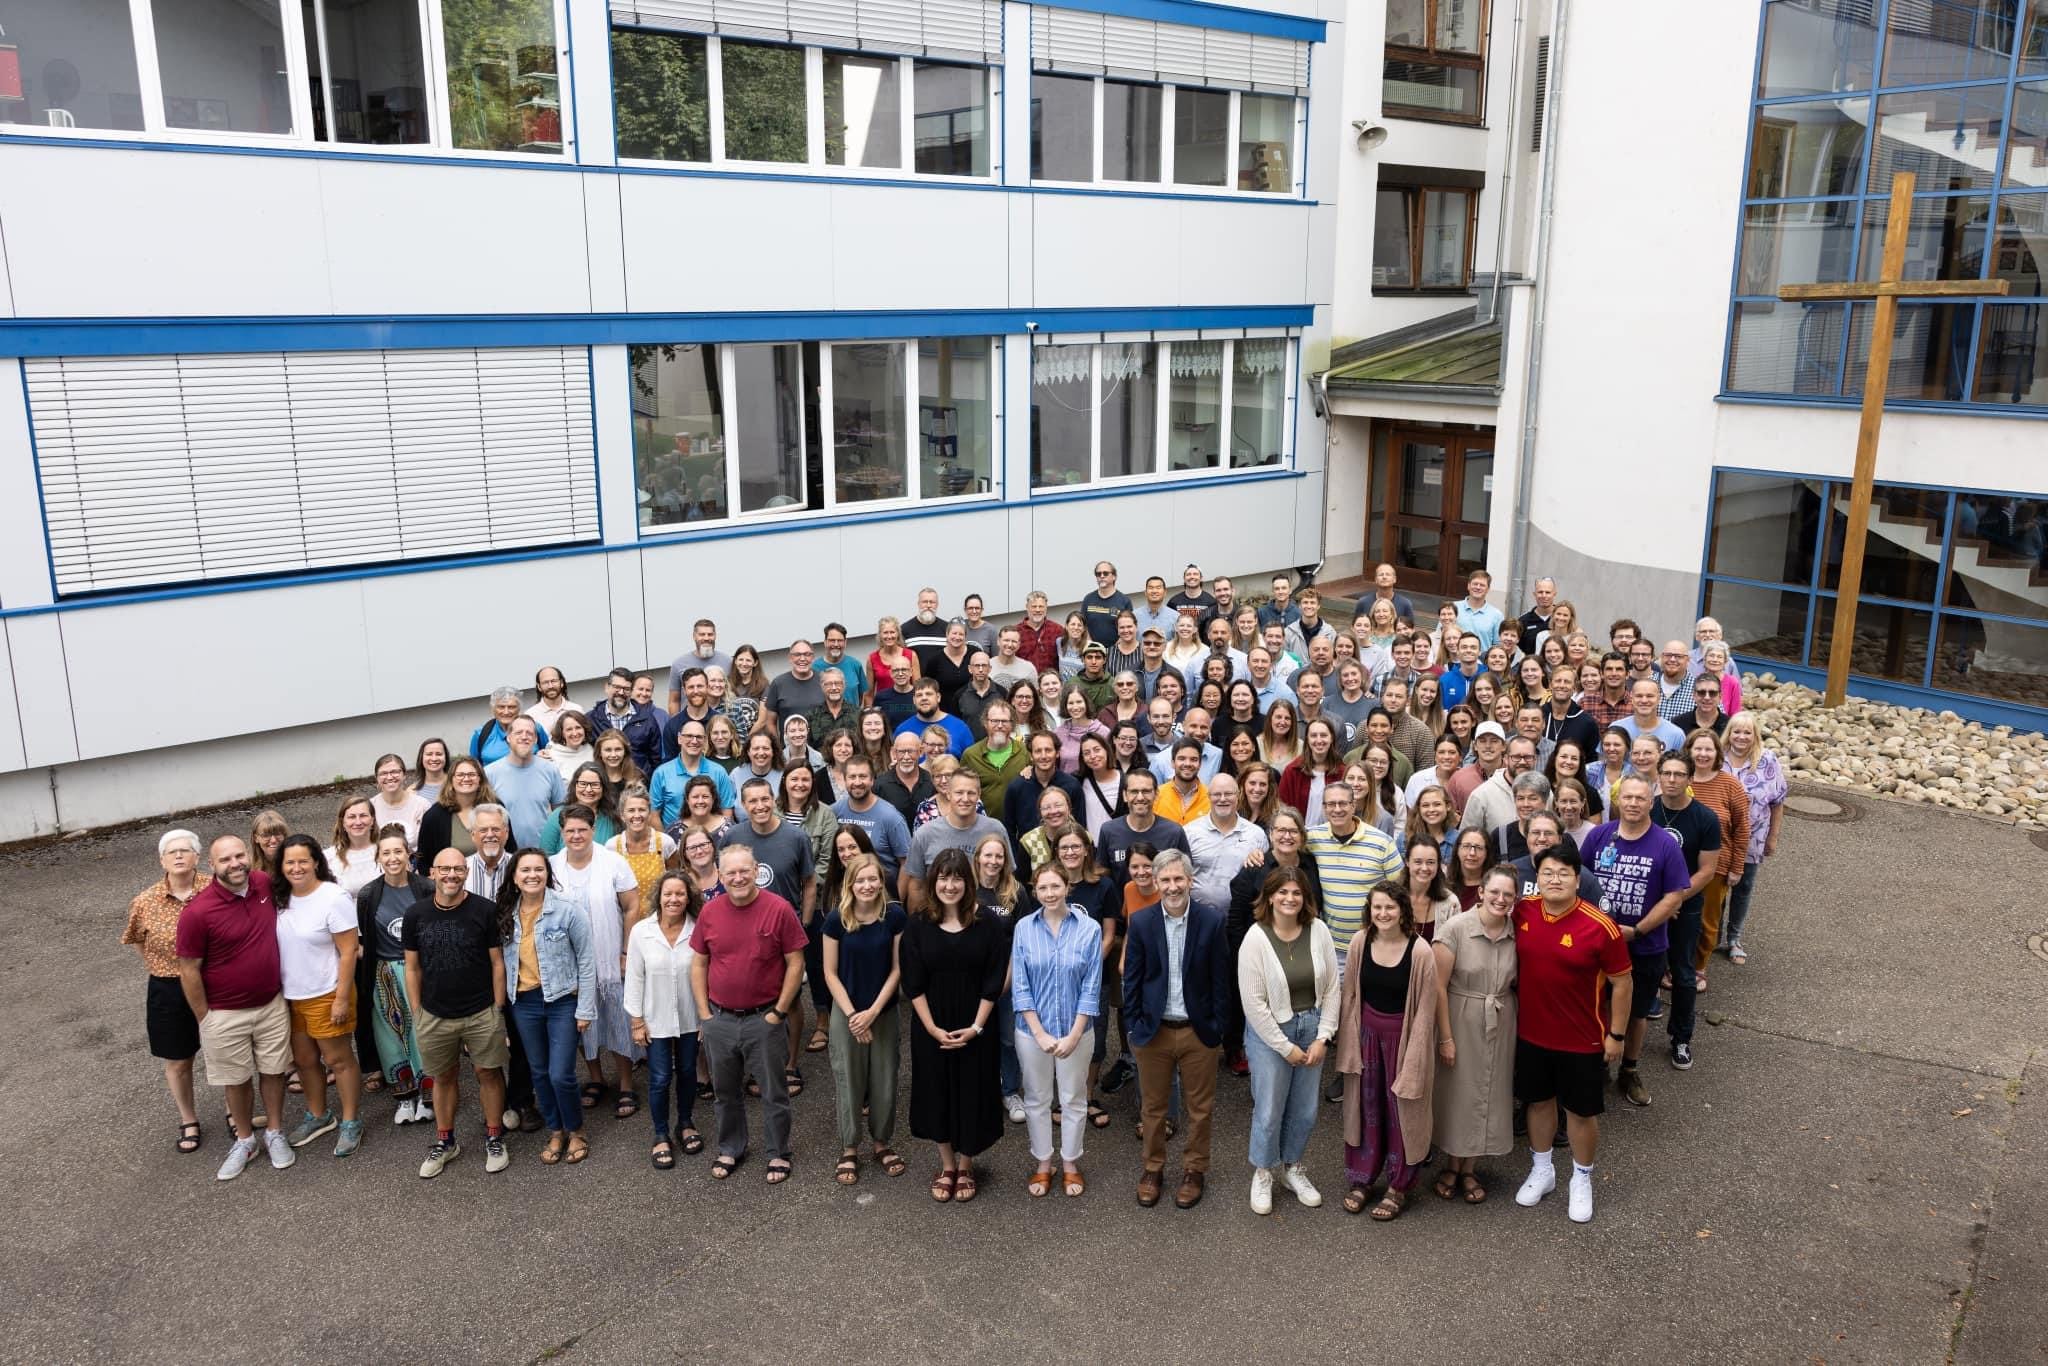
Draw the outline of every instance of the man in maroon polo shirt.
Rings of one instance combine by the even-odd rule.
[[[762,871],[750,846],[735,842],[719,852],[719,878],[723,890],[700,911],[692,935],[691,985],[700,1022],[700,1041],[714,1085],[718,1152],[711,1171],[714,1178],[728,1178],[745,1157],[749,1140],[744,1089],[749,1074],[762,1088],[768,1184],[779,1184],[790,1176],[791,1105],[787,1079],[788,1043],[785,1026],[802,975],[807,937],[789,901],[763,888]]]
[[[277,909],[269,876],[251,867],[247,847],[240,838],[227,834],[213,841],[208,854],[214,881],[195,895],[179,918],[175,945],[183,991],[198,1025],[209,1084],[224,1088],[235,1140],[216,1177],[222,1181],[236,1178],[255,1154],[258,1140],[252,1124],[253,1080],[259,1077],[268,1126],[261,1138],[275,1169],[292,1166],[296,1157],[276,1121],[284,1116],[286,1074],[291,1064],[289,1012],[282,995],[281,960],[276,929]]]

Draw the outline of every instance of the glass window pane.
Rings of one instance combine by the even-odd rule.
[[[144,124],[133,37],[127,0],[67,0],[62,5],[35,0],[0,0],[0,49],[0,71],[0,125],[142,131]]]
[[[1401,515],[1442,521],[1445,478],[1448,468],[1448,450],[1442,442],[1404,441],[1400,447],[1401,467],[1396,512]]]
[[[301,0],[303,30],[308,47],[313,126],[315,140],[367,144],[414,144],[428,141],[425,59],[416,0]]]
[[[1866,539],[1861,591],[1864,595],[1933,603],[1949,496],[1947,492],[1877,484],[1874,488]],[[1826,557],[1822,575],[1822,587],[1838,591],[1851,492],[1847,482],[1831,483]]]
[[[2048,73],[2048,0],[2025,0],[2022,11],[2023,25],[2018,71],[2022,76]]]
[[[443,2],[442,12],[452,137],[456,147],[471,149],[559,154],[564,149],[554,12],[551,0],[464,0],[459,4]]]
[[[1220,462],[1223,341],[1172,343],[1170,350],[1168,469],[1173,471],[1216,467]]]
[[[1820,508],[1822,480],[1724,471],[1718,475],[1711,515],[1707,561],[1708,573],[1804,586],[1811,583]]]
[[[1482,24],[1486,0],[1436,0],[1436,27],[1433,44],[1435,50],[1477,55],[1480,51],[1483,35]]]
[[[1420,285],[1424,287],[1462,287],[1467,283],[1466,262],[1471,197],[1467,192],[1430,190],[1424,193]]]
[[[1932,84],[2006,75],[2014,44],[2014,0],[1921,0],[1917,3],[1894,3],[1890,9],[1886,35],[1883,80],[1889,86]]]
[[[1040,74],[1032,77],[1031,118],[1031,173],[1033,180],[1092,181],[1094,177],[1094,83],[1091,79]]]
[[[1954,304],[1902,304],[1898,307],[1887,392],[1887,397],[1941,401],[1960,400],[1972,339],[1973,303]],[[1870,323],[1875,304],[1852,304],[1850,347],[1843,393],[1860,397],[1868,364]]]
[[[1052,345],[1032,349],[1033,381],[1031,435],[1032,487],[1086,483],[1090,478],[1092,431],[1093,427],[1092,390],[1095,348],[1091,345]]]
[[[904,426],[907,399],[906,348],[899,342],[835,343],[829,347],[833,389],[833,431],[836,502],[844,503],[901,497],[907,493],[907,436]]]
[[[827,164],[856,167],[901,168],[901,130],[900,61],[894,57],[872,58],[826,50],[823,55],[825,142]]]
[[[2048,500],[1982,493],[1958,493],[1949,558],[1946,599],[1949,606],[2048,621]]]
[[[2048,629],[2011,623],[1945,616],[1941,622],[1933,686],[2034,707],[2048,707]]]
[[[612,31],[612,62],[618,155],[625,158],[705,163],[711,157],[706,39],[699,35],[620,29]]]
[[[1395,540],[1392,561],[1398,569],[1413,570],[1429,580],[1439,574],[1442,551],[1442,534],[1440,530],[1402,525],[1395,528]]]
[[[1175,94],[1174,143],[1174,176],[1176,183],[1190,185],[1225,186],[1227,179],[1226,154],[1230,97],[1229,92],[1180,87]]]
[[[1911,209],[1903,275],[1908,279],[1975,279],[1980,277],[1989,201],[1986,197],[1966,195],[1940,198],[1916,198]],[[1865,227],[1860,248],[1859,279],[1874,280],[1881,272],[1889,209],[1889,200],[1871,200],[1864,204]]]
[[[1241,96],[1238,156],[1238,189],[1248,191],[1288,193],[1294,188],[1290,161],[1295,129],[1295,99],[1287,96],[1245,94]]]
[[[1974,402],[2034,405],[2048,405],[2048,316],[2039,304],[2015,305],[1986,305],[1980,314],[1976,371],[1972,398]]]
[[[1285,421],[1288,342],[1281,338],[1242,339],[1232,343],[1233,362],[1230,465],[1236,469],[1280,464],[1284,458],[1286,442]]]
[[[2010,119],[2007,126],[2007,147],[2003,172],[2003,184],[2007,189],[2030,190],[2048,189],[2048,85],[2018,85],[2014,90]]]
[[[1933,617],[1928,611],[1863,601],[1858,604],[1849,671],[1856,674],[1919,685],[1923,679]],[[1812,640],[1807,659],[1807,666],[1824,670],[1828,665],[1837,603],[1833,598],[1821,598],[1816,605]]]
[[[640,527],[724,519],[729,513],[727,498],[727,460],[719,350],[716,345],[644,345],[629,348]]]
[[[279,0],[156,0],[152,10],[167,125],[174,128],[261,134],[289,134],[293,128]]]
[[[1766,10],[1764,24],[1764,52],[1757,95],[1762,98],[1868,89],[1875,49],[1875,6],[1867,0],[1772,0]]]
[[[1490,516],[1494,453],[1488,449],[1469,448],[1464,451],[1460,476],[1460,496],[1456,518],[1470,525],[1487,526]]]
[[[795,344],[734,346],[735,381],[728,419],[737,449],[741,512],[810,506],[805,456],[803,417],[802,347]]]
[[[1746,208],[1737,291],[1739,295],[1775,295],[1781,284],[1839,282],[1848,279],[1854,250],[1855,204],[1838,201],[1783,205],[1753,205]]]
[[[1703,612],[1719,621],[1732,651],[1753,657],[1795,663],[1800,660],[1805,627],[1808,597],[1804,592],[1767,589],[1710,580],[1705,585]]]
[[[989,173],[988,76],[983,68],[919,61],[913,65],[913,111],[914,169],[922,174],[986,177]]]
[[[1751,166],[1747,197],[1754,199],[1794,198],[1853,194],[1859,192],[1868,99],[1771,105],[1755,111],[1751,145]]]
[[[1916,172],[1916,193],[1990,188],[1994,182],[2003,127],[2007,87],[2002,85],[1958,90],[1927,91],[1882,95],[1877,102],[1879,125],[1872,158],[1868,192],[1888,195],[1896,171]]]
[[[722,56],[724,151],[728,160],[780,163],[808,162],[805,59],[803,49],[726,40],[721,42]]]
[[[1429,41],[1428,0],[1386,0],[1386,42],[1391,45],[1426,48]]]
[[[993,488],[993,408],[995,343],[988,337],[922,339],[918,342],[920,421],[922,447],[921,498],[930,499],[988,492]]]
[[[1161,141],[1163,114],[1163,91],[1161,87],[1106,80],[1103,91],[1103,176],[1105,180],[1155,182],[1161,180]]]
[[[1737,303],[1729,349],[1727,388],[1732,392],[1794,394],[1836,394],[1844,318],[1843,305],[1835,303],[1796,304],[1781,302]]]
[[[1999,201],[1998,226],[1989,275],[2011,281],[2010,295],[2014,297],[2042,295],[2043,262],[2048,260],[2048,195],[2007,193]]]
[[[1403,189],[1382,187],[1377,191],[1374,227],[1373,283],[1376,288],[1413,288],[1414,282],[1411,249],[1411,212],[1413,192]]]
[[[1469,119],[1479,117],[1481,73],[1477,68],[1404,57],[1388,57],[1383,66],[1383,105]]]
[[[1101,371],[1101,453],[1099,478],[1110,478],[1154,473],[1158,459],[1158,397],[1157,346],[1152,343],[1104,344],[1098,358]]]

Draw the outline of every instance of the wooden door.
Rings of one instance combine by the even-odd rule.
[[[1396,567],[1399,586],[1411,594],[1450,599],[1463,597],[1468,574],[1486,566],[1494,458],[1494,433],[1490,430],[1406,427],[1391,430],[1382,558]]]

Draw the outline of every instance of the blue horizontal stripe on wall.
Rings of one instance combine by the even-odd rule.
[[[1267,468],[1238,474],[1084,490],[1077,492],[905,508],[882,512],[749,522],[670,531],[649,528],[638,542],[611,545],[590,543],[531,550],[376,565],[81,597],[47,604],[0,609],[0,621],[104,608],[374,578],[458,570],[529,561],[649,553],[682,544],[804,532],[863,523],[881,523],[957,515],[994,514],[1077,502],[1196,491],[1227,486],[1306,478],[1303,470]]]
[[[0,319],[0,356],[18,357],[554,345],[835,340],[888,337],[1053,334],[1082,332],[1307,327],[1314,316],[1310,304],[1233,307],[1105,308],[714,313],[617,313],[550,315],[443,315],[371,317]]]
[[[1055,7],[1229,31],[1259,34],[1308,42],[1326,41],[1328,24],[1321,20],[1270,11],[1209,3],[1204,0],[1062,0]]]

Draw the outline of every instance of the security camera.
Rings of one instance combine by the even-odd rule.
[[[1359,151],[1371,151],[1381,146],[1388,138],[1388,129],[1369,119],[1351,120],[1351,125],[1356,133]]]
[[[1026,321],[1025,326],[1028,333],[1036,333],[1039,329],[1039,324],[1035,321]]]

